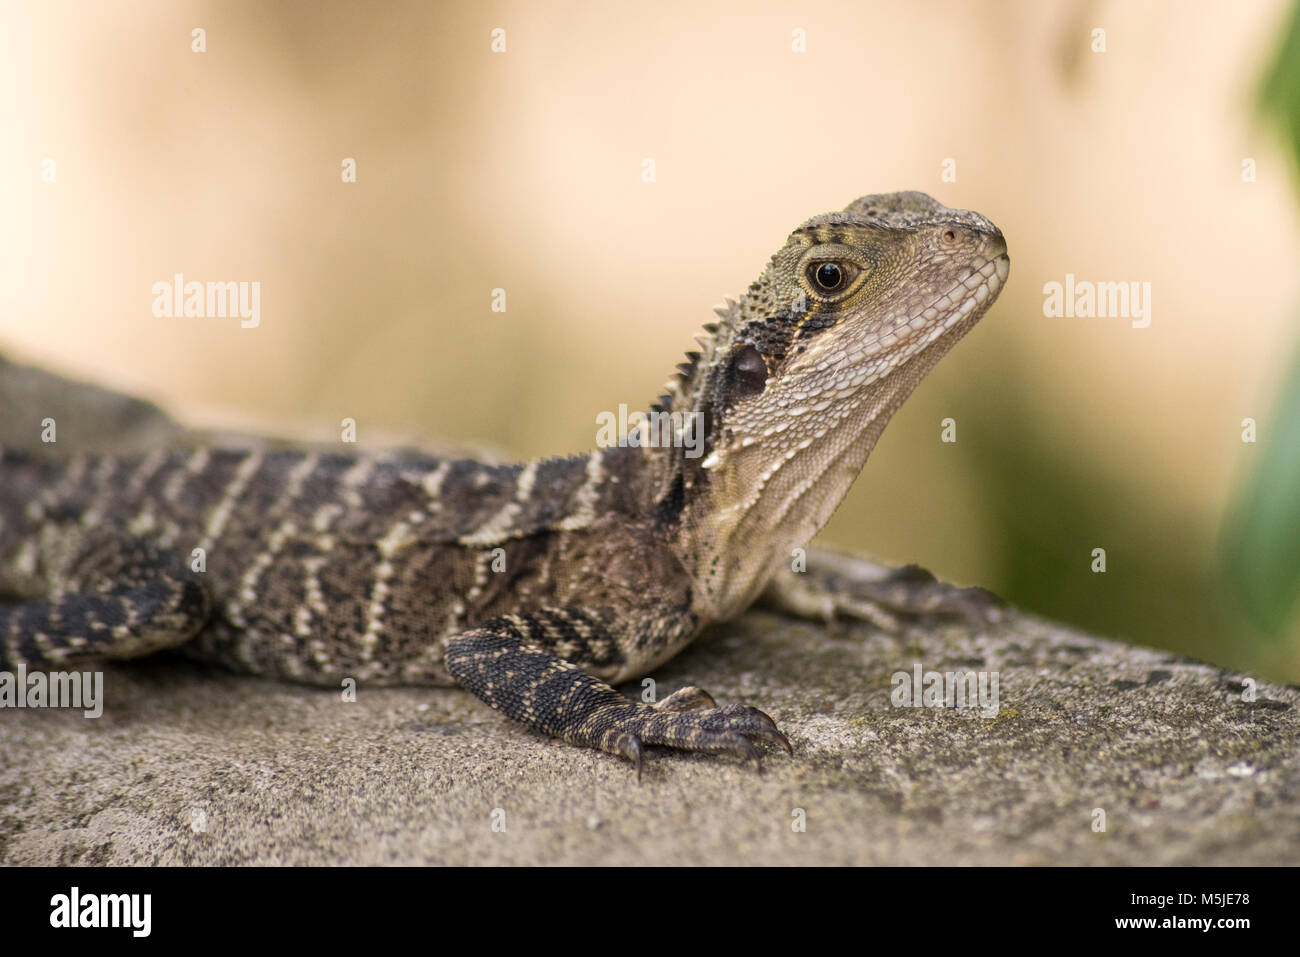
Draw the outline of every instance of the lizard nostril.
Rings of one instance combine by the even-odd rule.
[[[994,226],[992,230],[985,238],[985,245],[989,248],[991,258],[1006,255],[1007,251],[1006,243],[1002,233]]]

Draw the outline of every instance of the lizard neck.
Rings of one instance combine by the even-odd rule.
[[[653,508],[657,524],[668,531],[673,548],[693,579],[696,609],[710,620],[725,620],[748,608],[779,568],[794,561],[794,550],[807,544],[827,522],[860,473],[886,424],[939,355],[882,379],[874,390],[865,390],[836,408],[836,420],[817,434],[793,428],[779,430],[780,442],[747,446],[693,461],[676,449],[645,449],[649,473],[656,476],[650,487],[660,491]]]

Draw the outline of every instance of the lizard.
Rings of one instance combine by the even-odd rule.
[[[798,226],[743,295],[721,306],[650,411],[698,431],[701,442],[632,441],[601,445],[588,454],[505,465],[428,454],[208,447],[110,453],[83,451],[60,461],[8,446],[0,450],[0,648],[0,670],[59,668],[82,662],[130,659],[169,649],[236,671],[315,685],[456,685],[535,731],[628,759],[640,778],[645,747],[658,746],[761,761],[762,749],[793,747],[769,715],[750,704],[718,705],[709,693],[689,685],[654,703],[630,700],[615,686],[650,673],[685,648],[706,626],[735,617],[758,600],[801,616],[857,615],[889,626],[904,614],[990,613],[978,590],[942,585],[913,567],[872,580],[851,580],[824,554],[796,572],[790,557],[821,529],[854,481],[890,418],[930,369],[989,309],[1009,276],[1009,259],[1002,232],[979,213],[948,208],[922,192],[869,195]]]

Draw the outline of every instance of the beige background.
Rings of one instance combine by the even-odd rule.
[[[1284,156],[1249,108],[1285,10],[1283,3],[1023,3],[346,4],[342,3],[6,3],[0,23],[0,210],[0,352],[157,399],[192,423],[326,433],[350,415],[366,437],[405,435],[488,441],[521,457],[590,447],[597,411],[648,404],[721,297],[741,293],[795,224],[867,192],[915,188],[988,215],[1006,232],[1014,266],[1000,303],[901,411],[823,539],[1005,592],[1016,601],[1106,632],[1295,680],[1300,677],[1300,624],[1287,643],[1253,643],[1213,594],[1219,517],[1255,448],[1238,440],[1242,417],[1267,421],[1300,316],[1300,229]],[[243,330],[235,320],[155,319],[150,286],[179,272],[189,279],[262,282],[262,326]],[[1154,323],[1042,317],[1042,284],[1070,273],[1084,279],[1152,282]],[[1089,550],[1109,548],[1107,576],[1088,572]],[[957,417],[959,444],[939,443],[939,419]],[[356,157],[359,182],[340,183],[342,158]],[[489,52],[491,28],[506,28],[507,53]],[[1242,157],[1258,160],[1259,182],[1242,184]],[[492,288],[507,289],[508,313],[489,311]],[[1089,52],[1091,28],[1106,29],[1108,52]],[[207,53],[191,53],[192,28],[206,29]],[[940,162],[956,159],[957,182],[940,181]],[[792,29],[806,30],[807,53],[791,52]],[[40,182],[45,157],[56,160],[57,183]],[[1069,570],[1043,582],[1033,576],[1040,564]],[[656,161],[657,182],[640,181],[645,157]]]

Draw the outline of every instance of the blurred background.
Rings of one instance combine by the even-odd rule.
[[[914,188],[987,215],[1006,233],[1014,266],[1000,302],[900,411],[820,542],[924,567],[1083,628],[1286,681],[1300,681],[1300,201],[1300,20],[1285,0],[1238,2],[693,3],[6,3],[0,16],[0,355],[152,398],[192,425],[327,437],[352,416],[362,442],[438,436],[525,457],[591,448],[598,411],[647,407],[722,297],[743,292],[795,225],[866,193]],[[154,317],[152,286],[179,273],[188,280],[261,282],[261,321]],[[1151,283],[1152,321],[1044,317],[1044,285],[1078,279]],[[956,419],[958,442],[939,442],[943,418]],[[1106,573],[1092,572],[1094,548],[1106,549]],[[1243,442],[1243,419],[1257,423],[1257,442]],[[493,311],[494,289],[506,290],[506,311]]]

